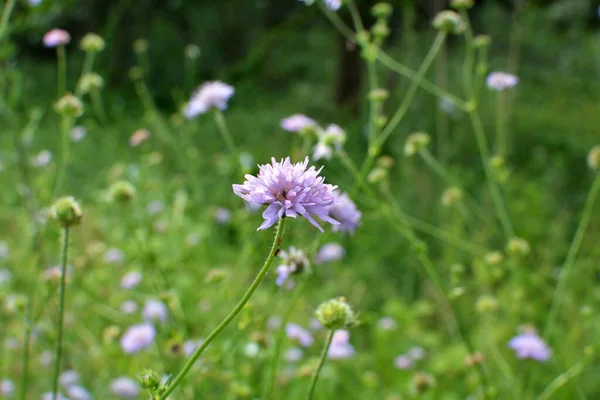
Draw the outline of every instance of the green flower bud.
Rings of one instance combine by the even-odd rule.
[[[186,57],[192,60],[194,60],[198,59],[201,53],[201,51],[199,47],[195,44],[190,44],[185,47],[184,53],[185,52]]]
[[[374,5],[371,10],[372,15],[376,17],[377,18],[385,18],[389,17],[392,13],[393,11],[392,7],[389,3],[381,2]]]
[[[433,21],[433,25],[436,29],[452,34],[460,34],[466,29],[466,25],[460,15],[453,11],[447,10],[439,12]]]
[[[491,37],[487,35],[481,34],[476,36],[473,39],[473,46],[476,48],[483,48],[488,47],[491,43]]]
[[[58,100],[54,105],[56,112],[66,117],[75,118],[81,116],[83,113],[83,104],[80,99],[70,93],[66,93],[63,97]]]
[[[376,88],[372,90],[371,90],[369,94],[369,100],[373,102],[380,103],[384,102],[389,96],[389,92],[385,89],[381,88]]]
[[[204,280],[204,282],[208,284],[221,282],[227,278],[229,274],[226,270],[218,268],[213,269],[209,270]]]
[[[406,156],[411,156],[417,153],[428,145],[430,141],[430,136],[423,132],[417,132],[409,135],[406,140],[404,148],[404,152]]]
[[[81,39],[80,45],[81,49],[87,53],[93,53],[93,54],[101,52],[105,47],[105,41],[101,36],[94,33],[88,33]]]
[[[140,66],[133,66],[129,71],[129,76],[131,80],[136,81],[140,80],[142,79],[144,75],[144,71],[142,67]]]
[[[137,378],[139,384],[141,388],[152,391],[155,391],[161,382],[161,378],[159,374],[154,371],[147,369],[142,369]]]
[[[381,167],[377,167],[372,170],[369,173],[367,177],[367,181],[370,183],[379,183],[383,181],[388,177],[388,173],[387,169]]]
[[[356,324],[357,320],[355,313],[347,302],[345,298],[339,297],[321,304],[317,309],[315,313],[315,316],[322,325],[327,328],[333,330],[354,326]]]
[[[81,91],[85,94],[93,91],[102,89],[104,85],[104,80],[99,74],[95,73],[89,73],[84,75],[81,79],[80,83],[80,87]]]
[[[444,191],[441,201],[443,206],[450,207],[462,200],[464,195],[462,190],[457,187],[451,187]]]
[[[506,248],[507,253],[513,256],[527,256],[530,252],[530,245],[525,239],[517,237],[512,237],[509,241],[507,245],[507,250]]]
[[[378,128],[384,128],[388,121],[388,118],[385,116],[381,115],[376,118],[375,123]]]
[[[597,171],[600,167],[600,145],[596,145],[589,153],[587,159],[588,166],[594,171]]]
[[[485,263],[489,265],[496,265],[502,262],[503,258],[504,258],[502,253],[498,251],[492,251],[485,255],[484,258]]]
[[[133,49],[136,54],[139,54],[147,52],[149,45],[148,41],[144,39],[140,38],[140,39],[135,40],[133,44]]]
[[[134,186],[130,182],[126,181],[117,181],[110,186],[109,191],[109,197],[110,201],[115,202],[121,202],[123,203],[131,201],[136,195],[136,190]]]
[[[388,169],[388,170],[392,168],[393,167],[395,162],[394,161],[393,157],[389,156],[381,156],[377,161],[377,165],[382,168]]]
[[[70,226],[74,226],[80,224],[82,217],[82,212],[80,207],[73,197],[69,196],[67,197],[63,197],[57,200],[53,205],[51,209],[51,215],[53,219],[54,219],[62,225],[66,227]]]
[[[390,32],[389,28],[386,21],[384,20],[378,20],[372,28],[371,32],[375,38],[382,39],[389,36]]]
[[[412,391],[418,394],[422,394],[428,391],[435,386],[435,378],[431,374],[424,372],[416,372],[413,376],[411,380],[411,387]]]
[[[475,307],[478,313],[485,313],[495,311],[498,307],[499,304],[497,299],[490,295],[483,295],[478,298],[476,302]]]
[[[452,0],[450,4],[452,8],[457,9],[468,9],[473,7],[474,5],[474,0]]]
[[[364,30],[361,31],[356,34],[356,40],[358,44],[362,47],[369,45],[370,41],[370,36],[368,32]]]

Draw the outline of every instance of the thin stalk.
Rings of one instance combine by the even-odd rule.
[[[466,99],[472,99],[474,94],[473,85],[473,71],[474,57],[473,36],[473,32],[467,11],[461,8],[460,13],[466,25],[466,28],[464,33],[465,37],[465,59],[463,65],[463,81]]]
[[[565,291],[569,277],[588,226],[591,220],[593,208],[600,189],[600,174],[597,175],[588,194],[580,222],[569,249],[566,257],[565,262],[558,279],[557,289],[554,294],[545,328],[543,337],[546,339],[550,337],[552,333],[555,324],[555,320],[559,311],[562,301],[565,295]]]
[[[81,97],[83,93],[82,94],[81,84],[83,77],[92,72],[93,67],[95,58],[95,53],[91,52],[87,52],[84,61],[81,73],[76,87],[75,94],[76,97]]]
[[[505,104],[506,98],[502,92],[497,92],[495,98],[496,96],[496,141],[495,145],[497,154],[501,155],[505,155],[507,150],[507,141],[505,125],[506,112],[505,108]]]
[[[214,115],[216,124],[220,133],[228,148],[231,154],[235,154],[236,149],[235,148],[234,142],[231,135],[229,131],[223,114],[221,110],[216,109]]]
[[[280,356],[285,336],[287,322],[301,293],[305,283],[306,279],[304,276],[300,283],[296,287],[283,316],[277,335],[272,359],[270,365],[270,370],[269,379],[263,393],[262,399],[267,400],[271,399],[275,385],[276,378]]]
[[[60,375],[63,346],[64,305],[65,303],[66,279],[66,271],[68,260],[69,230],[69,226],[64,226],[61,247],[62,247],[61,268],[61,276],[59,294],[59,312],[57,324],[57,333],[55,355],[55,359],[53,381],[53,400],[58,400],[59,377]]]
[[[359,32],[365,31],[364,30],[364,26],[361,18],[360,13],[354,1],[353,0],[349,0],[347,4],[352,19],[355,26],[355,29]]]
[[[585,363],[583,362],[579,362],[560,375],[554,379],[538,397],[537,400],[544,400],[551,399],[555,392],[570,381],[582,373],[584,369]]]
[[[104,110],[100,91],[99,89],[95,89],[90,92],[90,94],[93,108],[96,114],[99,118],[102,123],[102,124],[106,124],[108,120],[108,118]]]
[[[327,357],[328,351],[331,344],[333,338],[334,330],[330,329],[328,332],[324,347],[323,347],[320,358],[318,366],[313,375],[308,395],[306,400],[310,400],[313,398],[314,392],[316,388],[316,384],[321,370],[324,364]]]
[[[58,169],[53,193],[55,197],[59,195],[63,187],[67,172],[70,154],[70,138],[69,134],[72,124],[72,120],[70,117],[66,117],[62,116],[61,119],[61,143],[62,141],[61,160]]]
[[[515,236],[514,230],[504,203],[496,180],[493,175],[493,172],[490,165],[490,155],[487,141],[480,118],[476,110],[469,112],[470,119],[473,126],[475,136],[478,146],[485,173],[488,186],[496,211],[497,215],[500,220],[506,238],[509,239]]]
[[[208,346],[229,324],[239,313],[252,296],[255,291],[268,271],[275,257],[276,253],[283,241],[283,236],[286,219],[282,217],[278,223],[276,232],[272,246],[263,266],[247,291],[239,302],[229,314],[208,336],[198,349],[192,355],[170,385],[161,396],[159,400],[165,400],[181,382],[185,377],[201,354]]]
[[[58,45],[57,48],[57,82],[58,98],[62,97],[66,91],[67,69],[66,53],[64,45]]]
[[[13,10],[16,0],[8,0],[4,7],[2,15],[0,19],[0,42],[1,44],[6,30],[9,24],[9,20]]]

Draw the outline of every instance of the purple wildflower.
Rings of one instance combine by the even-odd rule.
[[[266,324],[268,329],[272,331],[276,330],[277,329],[281,326],[282,322],[282,318],[279,316],[273,316],[268,319]]]
[[[69,398],[65,396],[61,393],[60,392],[55,394],[56,393],[50,392],[46,392],[41,395],[41,400],[70,400]]]
[[[340,8],[342,4],[342,0],[324,0],[326,6],[332,10],[336,11]]]
[[[15,388],[14,382],[12,380],[8,379],[3,379],[1,380],[0,381],[0,396],[3,397],[7,398],[12,396],[14,392]]]
[[[131,289],[139,285],[142,279],[142,273],[138,271],[131,271],[123,276],[121,280],[121,287],[124,289]]]
[[[77,384],[80,376],[79,373],[74,370],[66,370],[60,375],[59,382],[63,387],[69,387],[74,385]]]
[[[378,321],[377,326],[381,329],[387,331],[396,329],[397,325],[397,322],[391,317],[383,317]]]
[[[280,126],[285,130],[291,132],[300,132],[308,128],[313,128],[317,126],[316,122],[312,119],[302,114],[295,114],[280,121]]]
[[[525,332],[511,339],[508,346],[516,352],[517,358],[522,359],[528,358],[539,361],[544,362],[550,358],[552,352],[543,340],[534,332]]]
[[[346,330],[336,330],[333,335],[331,346],[329,347],[327,355],[329,359],[344,359],[352,357],[355,353],[354,347],[349,343],[350,333]]]
[[[425,356],[425,351],[422,347],[418,346],[413,346],[408,350],[407,354],[412,360],[417,361],[423,359]]]
[[[163,302],[156,300],[147,300],[144,306],[143,312],[143,316],[146,321],[153,322],[159,321],[165,323],[168,317],[168,311],[166,306]]]
[[[200,86],[192,96],[184,111],[184,114],[187,119],[192,119],[201,114],[205,113],[212,108],[216,108],[223,110],[227,108],[227,102],[234,93],[235,89],[231,86],[219,81],[210,81],[212,82],[207,82]]]
[[[43,36],[43,42],[45,46],[50,48],[59,46],[63,46],[69,43],[71,39],[70,35],[67,31],[59,29],[52,29]]]
[[[52,153],[48,150],[43,150],[35,156],[31,162],[33,166],[38,168],[42,168],[48,165],[52,160]]]
[[[106,251],[106,252],[104,256],[104,261],[108,263],[121,263],[124,259],[124,255],[122,251],[120,249],[116,248],[111,248]]]
[[[336,261],[342,259],[345,255],[345,250],[340,244],[336,243],[327,243],[320,248],[316,254],[314,260],[315,264],[319,264]]]
[[[303,347],[310,347],[313,343],[313,338],[310,332],[298,325],[293,323],[288,323],[286,327],[286,333],[288,338],[292,339],[297,340],[299,344]]]
[[[110,389],[112,394],[120,398],[134,398],[138,396],[140,392],[139,386],[135,380],[125,377],[120,377],[113,380],[110,384]]]
[[[333,192],[338,187],[323,183],[325,177],[318,177],[322,169],[316,170],[314,166],[307,169],[309,158],[307,156],[303,162],[292,164],[289,157],[279,163],[272,157],[272,164],[266,164],[261,166],[257,177],[250,175],[244,176],[247,180],[241,185],[233,184],[233,192],[246,201],[269,205],[262,215],[265,220],[257,230],[267,229],[284,216],[295,218],[299,215],[304,217],[322,232],[324,231],[312,215],[333,225],[340,224],[328,215],[328,208],[334,201]]]
[[[73,385],[66,390],[68,397],[72,400],[89,400],[92,398],[90,394],[84,387],[77,385]]]
[[[503,72],[494,72],[489,74],[487,78],[486,83],[489,88],[494,89],[498,91],[502,91],[506,89],[511,88],[517,85],[519,78],[516,76]]]
[[[152,345],[153,344],[156,333],[154,326],[148,323],[145,323],[132,326],[127,329],[121,338],[121,346],[126,354],[136,353]]]
[[[394,366],[399,369],[404,370],[410,369],[413,367],[414,363],[412,358],[407,355],[398,355],[394,360]]]
[[[74,142],[78,142],[85,138],[87,131],[85,127],[79,125],[74,127],[73,127],[70,132],[71,141]]]
[[[286,286],[287,290],[293,288],[295,284],[294,280],[290,278],[290,275],[302,273],[307,270],[310,266],[309,262],[303,251],[292,246],[286,251],[281,251],[279,256],[282,260],[282,264],[277,267],[276,274],[277,272],[276,284],[281,287],[285,283],[287,282]]]
[[[135,313],[138,309],[138,304],[133,300],[128,300],[121,304],[121,311],[126,314],[131,314]]]
[[[220,207],[215,210],[214,216],[217,223],[221,224],[225,224],[229,223],[232,217],[232,214],[230,210],[226,208]]]
[[[313,159],[318,160],[322,158],[331,159],[334,149],[339,151],[346,140],[346,135],[342,128],[335,124],[329,124],[325,130],[320,132],[318,142],[313,149]]]
[[[334,203],[329,210],[329,215],[340,223],[339,225],[333,227],[333,231],[347,232],[353,234],[360,221],[362,214],[357,208],[356,205],[349,197],[346,193],[334,192]]]
[[[323,326],[319,321],[319,320],[315,318],[311,318],[309,322],[309,329],[314,330],[312,331],[317,331],[323,328]]]
[[[199,340],[186,340],[183,345],[183,351],[186,357],[190,357],[200,346],[203,342],[205,340],[201,339],[197,339]]]
[[[293,347],[286,350],[285,355],[285,360],[289,362],[296,362],[302,359],[304,353],[303,352],[301,348],[297,347]]]

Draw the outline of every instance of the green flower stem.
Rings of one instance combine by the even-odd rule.
[[[312,379],[308,395],[306,400],[312,400],[313,396],[316,386],[317,381],[321,370],[324,364],[327,357],[328,351],[331,344],[333,338],[334,330],[329,329],[324,347],[323,348],[317,368],[314,373]]]
[[[75,94],[76,97],[81,97],[83,93],[82,92],[81,84],[83,77],[92,72],[95,59],[95,53],[91,52],[87,52],[85,57],[81,73],[76,87]]]
[[[394,115],[370,147],[366,158],[360,170],[360,174],[362,177],[366,176],[381,147],[403,119],[411,104],[422,80],[429,69],[435,57],[441,48],[447,35],[443,32],[439,32],[436,37],[430,49],[418,70],[415,78],[408,90],[400,106]]]
[[[473,39],[473,30],[466,9],[461,9],[460,14],[466,25],[466,28],[464,33],[465,41],[465,59],[463,65],[463,81],[466,99],[472,99],[474,94],[473,77],[474,54]]]
[[[353,0],[349,0],[347,4],[354,26],[355,24],[355,29],[360,32],[364,31],[364,26],[361,19],[359,10],[358,9],[354,1]]]
[[[274,240],[269,253],[262,268],[240,301],[223,321],[212,331],[201,345],[188,360],[182,369],[165,392],[161,395],[160,400],[165,400],[182,381],[190,370],[198,358],[208,346],[228,325],[240,312],[251,297],[268,271],[282,242],[286,219],[281,217],[278,224]]]
[[[537,398],[537,400],[547,400],[552,398],[556,391],[583,372],[586,366],[586,362],[581,361],[574,365],[562,374],[555,378]]]
[[[228,148],[231,154],[235,154],[236,151],[233,139],[229,131],[223,114],[221,110],[215,109],[214,115],[216,124],[220,133]]]
[[[487,182],[497,215],[500,220],[506,238],[509,239],[515,236],[514,230],[504,203],[496,180],[490,165],[490,154],[482,123],[479,115],[476,110],[471,110],[469,115],[474,131],[486,177]]]
[[[404,65],[396,61],[379,48],[377,59],[383,65],[395,72],[414,82],[418,82],[417,73]],[[459,108],[466,111],[467,109],[466,103],[454,95],[448,92],[429,81],[423,78],[418,83],[421,88],[439,98],[446,99]],[[338,15],[327,8],[321,2],[317,2],[321,7],[324,14],[342,35],[351,41],[356,42],[356,37],[354,32],[340,19]]]
[[[0,18],[0,43],[2,43],[3,37],[6,30],[9,24],[9,20],[13,10],[16,0],[8,0],[4,7],[2,14]]]
[[[164,145],[169,146],[172,150],[177,151],[178,147],[177,142],[171,133],[168,125],[164,120],[155,105],[151,94],[147,86],[143,80],[137,80],[134,84],[135,89],[142,104],[145,112],[149,119],[160,140],[162,141]]]
[[[565,297],[565,291],[569,277],[588,226],[591,220],[593,208],[600,189],[600,174],[597,174],[587,197],[580,222],[567,254],[565,262],[558,279],[557,287],[554,294],[545,328],[543,337],[546,339],[550,338],[554,328],[556,320],[561,304]]]
[[[271,358],[269,379],[263,393],[262,399],[267,400],[271,399],[275,385],[279,361],[282,347],[284,342],[287,322],[299,298],[305,283],[307,277],[303,277],[299,284],[296,287],[289,301],[288,306],[283,316],[277,335],[272,359]]]
[[[53,387],[52,391],[54,400],[58,400],[59,378],[61,369],[61,365],[63,346],[63,333],[65,300],[66,282],[66,277],[68,258],[69,234],[69,227],[65,226],[63,229],[63,233],[61,247],[62,247],[61,268],[61,274],[59,294],[59,312],[57,324],[57,332],[55,354],[55,359],[53,379]]]
[[[66,90],[67,68],[66,53],[64,45],[58,45],[57,48],[57,74],[58,98],[62,97],[65,94]]]
[[[61,118],[61,141],[62,145],[61,156],[60,164],[59,164],[54,187],[53,197],[57,197],[62,190],[66,177],[70,155],[70,131],[73,124],[73,120],[69,117],[63,116]]]
[[[101,93],[99,89],[93,89],[90,93],[93,108],[96,114],[99,118],[102,123],[106,125],[108,118],[104,110],[102,100]]]
[[[505,107],[506,98],[503,92],[497,92],[495,98],[496,96],[496,140],[495,145],[496,153],[500,155],[505,155],[507,151],[507,141],[505,125],[506,112]]]

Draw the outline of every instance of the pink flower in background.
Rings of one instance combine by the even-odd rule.
[[[349,197],[346,193],[340,193],[336,191],[334,194],[334,202],[329,211],[329,215],[334,219],[340,223],[332,228],[334,232],[338,231],[353,234],[360,221],[362,214],[357,208],[356,205]]]
[[[315,264],[319,264],[336,261],[342,259],[345,255],[345,250],[340,244],[336,243],[327,243],[322,246],[318,251],[315,256],[314,260]]]
[[[291,132],[299,132],[304,129],[317,126],[316,122],[312,119],[302,114],[295,114],[291,116],[281,120],[280,125],[284,130]]]
[[[543,340],[534,332],[525,332],[511,339],[508,346],[516,352],[517,358],[522,359],[527,358],[543,362],[547,361],[553,353]]]
[[[355,353],[354,347],[349,343],[350,335],[349,331],[345,330],[336,330],[333,335],[332,341],[328,351],[327,355],[329,359],[344,359],[352,357]]]
[[[310,347],[313,343],[313,337],[309,331],[296,324],[292,323],[288,323],[286,326],[286,333],[289,339],[295,340],[303,347]]]
[[[142,273],[138,271],[131,271],[123,276],[121,280],[121,287],[124,289],[131,289],[139,285],[142,279]]]
[[[213,108],[223,110],[227,108],[227,102],[236,90],[231,86],[219,81],[210,81],[212,82],[207,82],[200,86],[192,96],[185,109],[184,114],[187,119],[192,119],[201,114],[205,113]]]
[[[318,177],[321,169],[317,170],[312,166],[307,169],[309,158],[305,158],[304,162],[292,164],[289,157],[278,162],[272,157],[272,164],[266,164],[261,166],[257,177],[250,175],[245,176],[246,180],[243,185],[233,184],[233,192],[246,201],[269,205],[262,215],[265,220],[257,230],[267,229],[284,216],[294,218],[299,215],[304,217],[322,232],[322,228],[313,217],[314,216],[333,225],[340,224],[328,215],[328,209],[334,201],[333,192],[338,187],[323,183],[325,177]]]
[[[43,42],[46,47],[51,48],[59,46],[63,46],[69,43],[71,39],[70,35],[67,31],[60,29],[53,29],[46,33],[43,38]]]
[[[136,353],[151,346],[154,342],[156,331],[153,325],[146,323],[140,324],[129,327],[121,337],[121,347],[126,354]]]
[[[488,75],[486,82],[488,87],[495,90],[500,91],[516,86],[519,80],[517,76],[503,72],[493,72]]]
[[[136,381],[130,378],[126,377],[120,377],[113,380],[110,384],[110,389],[112,394],[120,398],[136,398],[140,392],[140,388]]]
[[[151,135],[149,130],[145,129],[137,129],[131,136],[129,140],[129,142],[130,146],[135,147],[139,146],[141,144],[147,140],[150,136]]]

